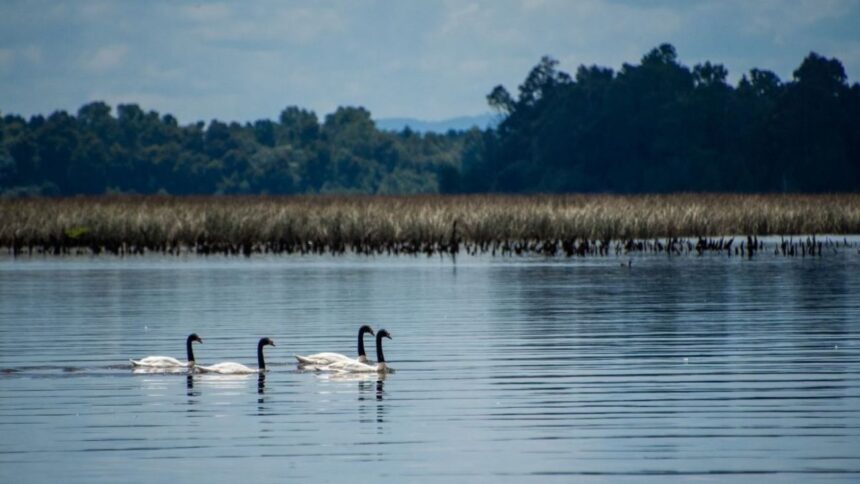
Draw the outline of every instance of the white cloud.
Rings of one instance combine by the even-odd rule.
[[[836,47],[833,53],[839,60],[846,64],[851,64],[855,65],[860,64],[860,41],[851,41]],[[854,79],[855,83],[858,79]]]
[[[13,62],[14,56],[14,52],[10,49],[4,48],[0,48],[0,75],[5,75],[13,69],[11,69]],[[0,110],[4,109],[0,105]]]
[[[10,49],[6,48],[0,48],[0,66],[4,66],[10,64],[11,64],[12,60],[14,56],[14,52]]]
[[[449,10],[446,20],[439,29],[441,35],[446,35],[462,28],[471,28],[475,21],[480,21],[479,13],[480,7],[475,3],[471,3],[465,5],[457,4]]]
[[[81,0],[73,3],[32,0],[28,2],[0,2],[0,96],[3,112],[33,113],[38,108],[80,106],[93,94],[106,93],[105,99],[140,102],[141,106],[175,114],[182,120],[208,119],[249,120],[275,115],[287,104],[296,104],[324,115],[339,104],[364,105],[376,116],[411,116],[436,118],[487,111],[484,95],[498,83],[514,90],[543,54],[560,59],[560,69],[573,73],[580,63],[619,68],[623,62],[637,63],[644,53],[664,41],[676,45],[681,61],[688,65],[707,60],[724,63],[733,75],[754,66],[770,69],[786,79],[810,49],[842,60],[852,81],[860,77],[860,30],[848,28],[860,20],[860,0],[729,0],[713,2],[687,0],[648,2],[629,0],[460,0],[337,2],[278,1],[177,3],[169,0],[152,0],[145,3]]]
[[[35,64],[40,64],[43,59],[43,54],[42,50],[39,46],[33,45],[28,45],[21,49],[18,53],[18,57],[30,63]]]
[[[308,42],[329,34],[341,31],[346,26],[346,21],[338,11],[330,9],[299,8],[282,10],[272,17],[270,27],[273,32],[285,36],[295,42]]]
[[[765,36],[778,45],[786,43],[803,31],[824,21],[841,17],[850,13],[859,3],[855,0],[799,0],[791,2],[776,0],[760,0],[754,1],[735,0],[702,4],[691,10],[688,16],[695,18],[708,18],[722,22],[728,20],[737,24],[733,27],[747,35]]]
[[[193,21],[206,23],[210,22],[227,20],[232,16],[230,7],[222,3],[202,3],[183,7],[180,11],[181,15]]]
[[[78,11],[83,17],[96,20],[102,19],[106,16],[112,15],[115,11],[114,5],[105,1],[89,1],[87,2],[81,1],[76,4]]]
[[[541,8],[546,5],[546,0],[522,0],[521,3],[523,9],[528,10]]]
[[[346,21],[339,11],[333,9],[320,7],[310,8],[295,8],[284,5],[277,8],[263,8],[259,5],[250,5],[239,14],[230,11],[228,7],[221,5],[209,5],[208,9],[201,11],[186,9],[185,16],[193,20],[196,25],[191,31],[203,41],[233,43],[241,46],[250,45],[271,49],[278,47],[281,42],[300,44],[311,42],[340,31],[344,28]]]
[[[121,65],[125,59],[129,51],[128,46],[123,44],[116,44],[99,48],[85,63],[88,69],[97,72],[104,72],[115,68]]]

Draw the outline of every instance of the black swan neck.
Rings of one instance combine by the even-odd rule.
[[[382,336],[378,333],[376,337],[376,344],[377,362],[379,363],[383,363],[385,362],[382,345]]]
[[[260,342],[257,349],[258,367],[261,371],[266,369],[265,364],[263,353],[263,349],[264,343]]]
[[[196,361],[195,360],[192,347],[193,340],[189,337],[186,342],[187,360],[187,361],[192,362]]]
[[[359,330],[358,339],[358,356],[365,356],[366,358],[366,353],[364,343],[363,337],[364,337],[365,330],[363,328]]]

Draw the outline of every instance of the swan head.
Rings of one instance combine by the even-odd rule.
[[[187,341],[188,342],[197,342],[201,343],[204,341],[195,333],[193,333],[188,336]]]
[[[265,346],[269,345],[274,347],[275,343],[270,338],[266,337],[262,338],[261,338],[258,344],[258,347],[263,348],[261,347]]]
[[[382,329],[378,331],[377,335],[376,335],[378,339],[384,338],[393,339],[388,331],[384,329]]]
[[[375,334],[372,328],[368,325],[362,325],[359,330],[359,334],[370,333],[371,335],[375,335]]]

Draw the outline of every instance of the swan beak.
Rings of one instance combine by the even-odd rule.
[[[387,335],[383,336],[389,339],[392,339],[393,340],[392,336],[389,334],[385,334]]]
[[[274,342],[270,342],[270,345],[274,347],[276,346]]]

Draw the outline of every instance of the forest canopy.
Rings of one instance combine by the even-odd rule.
[[[663,44],[646,53],[637,65],[625,64],[618,70],[595,66],[580,66],[573,75],[559,70],[557,61],[545,56],[527,75],[515,94],[498,85],[487,96],[488,105],[500,114],[500,123],[493,129],[419,134],[407,128],[397,133],[377,129],[370,112],[360,107],[342,107],[320,120],[314,112],[293,106],[283,109],[277,120],[264,119],[249,123],[213,121],[181,125],[174,116],[146,110],[135,104],[110,105],[99,101],[83,105],[75,115],[63,111],[28,118],[11,114],[0,117],[0,192],[7,196],[102,194],[106,193],[237,194],[355,193],[372,194],[441,193],[536,193],[605,192],[610,193],[719,192],[856,192],[860,186],[860,85],[849,83],[841,62],[811,52],[786,82],[768,70],[752,69],[731,86],[725,66],[708,62],[690,68],[679,62],[674,46]]]

